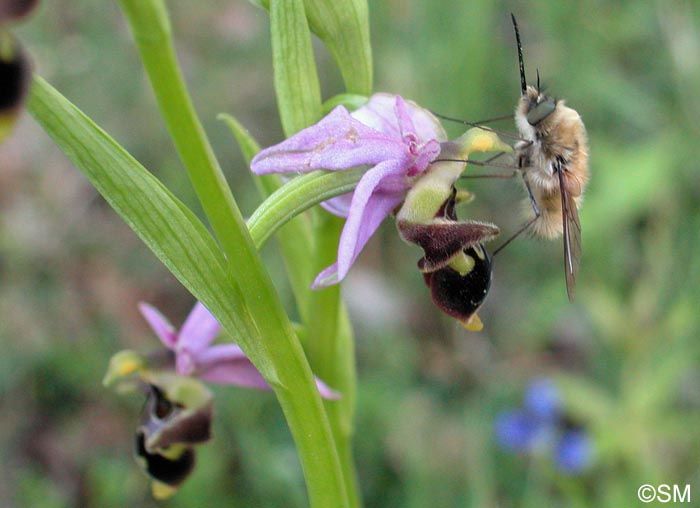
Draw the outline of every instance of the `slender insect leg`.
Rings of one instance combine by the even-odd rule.
[[[516,176],[518,171],[521,171],[521,167],[508,164],[495,163],[494,161],[506,153],[507,152],[501,152],[483,161],[479,161],[467,159],[438,159],[433,162],[464,162],[466,163],[484,167],[495,167],[514,170],[512,173],[494,173],[479,175],[464,175],[460,176],[460,179],[480,178],[512,178]]]
[[[484,164],[487,164],[499,158],[505,154],[507,153],[503,151],[489,158],[484,161]]]
[[[513,135],[504,131],[495,129],[481,125],[477,123],[443,115],[437,112],[431,111],[433,114],[439,118],[450,121],[478,128],[487,131],[495,133],[500,136],[510,139],[522,142],[531,142],[531,140],[524,138],[520,136]]]
[[[529,228],[540,216],[540,212],[528,181],[525,178],[523,173],[521,173],[524,182],[527,190],[529,199],[535,216],[517,231],[500,246],[492,253],[494,257],[516,238]]]
[[[488,123],[505,120],[509,120],[514,118],[514,114],[507,114],[509,115],[505,115],[476,121],[473,123],[479,124],[483,124]]]

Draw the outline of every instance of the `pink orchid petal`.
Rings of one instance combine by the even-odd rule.
[[[215,344],[200,352],[197,356],[197,363],[200,368],[208,368],[216,363],[243,360],[249,361],[247,356],[237,344],[229,343],[227,344]]]
[[[365,124],[381,132],[399,138],[403,136],[400,128],[396,114],[396,103],[400,96],[383,93],[378,93],[373,95],[365,105],[352,113],[353,117]],[[447,135],[438,119],[430,112],[411,101],[402,101],[405,105],[405,110],[413,124],[413,132],[421,143],[434,138],[439,141],[447,141]]]
[[[320,204],[324,209],[333,214],[340,217],[345,218],[348,216],[354,191],[330,199]]]
[[[234,344],[213,345],[198,356],[198,361],[199,378],[207,382],[232,385],[265,390],[272,389],[245,354],[240,347]],[[314,378],[320,394],[323,398],[331,400],[339,399],[341,395],[329,387],[319,379]]]
[[[386,180],[397,174],[403,174],[406,163],[402,160],[390,160],[381,163],[366,172],[355,189],[349,214],[341,235],[338,252],[338,259],[336,269],[330,267],[322,272],[314,282],[313,287],[323,287],[338,282],[344,278],[369,238],[376,230],[384,219],[403,199],[403,192],[386,193],[377,188]]]
[[[322,398],[329,400],[337,400],[342,398],[342,394],[336,391],[331,388],[318,378],[314,376],[315,383],[320,394]]]
[[[270,389],[270,387],[256,368],[243,352],[240,347],[234,344],[223,344],[210,347],[198,355],[197,364],[198,377],[204,381],[219,384],[225,384],[260,389]]]
[[[383,134],[365,125],[352,117],[344,107],[338,106],[318,123],[303,130],[281,143],[263,150],[252,159],[251,170],[257,174],[288,172],[306,172],[319,169],[341,170],[363,165],[373,165],[387,159],[393,159],[405,156],[407,149],[401,139]]]
[[[429,166],[431,162],[439,156],[441,150],[440,143],[436,140],[430,140],[420,147],[418,155],[414,159],[413,167],[416,171],[410,175],[412,176],[423,173]]]
[[[397,96],[395,103],[395,116],[397,120],[400,134],[404,141],[407,136],[411,136],[417,139],[417,137],[411,116],[409,113],[406,103],[401,96]]]
[[[380,132],[390,136],[396,139],[401,139],[401,133],[397,121],[395,112],[396,96],[388,94],[379,93],[371,96],[367,103],[353,112],[352,116],[364,124]]]
[[[338,283],[340,280],[338,276],[338,263],[336,262],[320,272],[317,276],[309,288],[313,289],[321,289]]]
[[[209,346],[214,340],[220,331],[222,327],[211,313],[201,302],[197,302],[186,319],[180,331],[177,346],[195,355]]]
[[[139,302],[138,306],[139,310],[157,336],[168,349],[174,349],[177,341],[177,332],[171,323],[153,306],[145,302]]]

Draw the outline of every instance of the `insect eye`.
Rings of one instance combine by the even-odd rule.
[[[547,98],[538,104],[537,104],[528,112],[526,117],[529,124],[531,125],[535,125],[542,121],[554,111],[556,107],[556,101],[552,98]]]

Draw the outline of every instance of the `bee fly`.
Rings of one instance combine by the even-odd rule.
[[[568,297],[573,302],[574,288],[579,267],[581,251],[581,227],[578,214],[585,186],[589,178],[587,137],[585,128],[580,116],[576,111],[566,106],[563,100],[554,98],[542,92],[537,72],[537,86],[528,85],[526,80],[520,36],[515,16],[511,14],[516,37],[521,85],[521,96],[515,111],[515,123],[523,139],[515,144],[516,160],[528,192],[529,200],[527,207],[534,211],[535,217],[530,220],[495,252],[500,250],[526,229],[531,228],[535,235],[546,238],[555,238],[563,233],[565,273]]]
[[[533,211],[535,216],[494,251],[494,257],[517,237],[530,228],[535,235],[551,239],[563,234],[564,246],[565,276],[569,300],[573,301],[575,284],[581,256],[581,229],[578,213],[584,189],[589,178],[587,137],[585,128],[579,114],[565,105],[564,101],[545,94],[541,89],[537,72],[537,86],[528,85],[526,80],[521,41],[515,16],[511,14],[516,38],[521,84],[521,97],[516,107],[514,118],[520,135],[515,136],[481,125],[487,122],[513,117],[512,115],[476,122],[471,122],[450,117],[433,112],[438,117],[487,130],[517,141],[514,147],[516,166],[491,162],[501,154],[486,161],[465,160],[465,162],[481,166],[492,166],[517,170],[514,174],[467,175],[461,178],[511,178],[518,172],[522,177],[529,196],[523,207],[528,215]],[[436,159],[442,161],[455,159]]]

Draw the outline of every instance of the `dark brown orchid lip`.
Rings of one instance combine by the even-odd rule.
[[[455,208],[458,193],[453,186],[452,192],[440,208],[432,222],[428,223],[414,223],[407,221],[398,221],[397,226],[403,239],[418,245],[424,250],[424,257],[419,260],[418,267],[423,272],[425,283],[430,289],[432,298],[436,306],[450,316],[455,318],[471,330],[481,330],[481,322],[475,314],[486,298],[490,288],[493,264],[482,244],[496,237],[499,233],[499,228],[492,224],[473,221],[458,221]]]
[[[462,251],[495,238],[499,233],[499,228],[492,224],[477,222],[462,222],[445,219],[437,219],[432,224],[419,224],[400,221],[398,227],[404,239],[420,246],[424,250],[425,256],[418,261],[418,268],[425,273],[433,272],[446,267],[453,258]]]
[[[145,471],[149,476],[158,481],[171,486],[178,486],[184,481],[194,468],[195,462],[195,454],[193,449],[189,448],[185,448],[175,457],[167,457],[159,453],[151,453],[146,449],[145,442],[146,438],[143,432],[138,432],[136,436],[136,456],[142,464]]]
[[[16,21],[29,14],[38,4],[38,0],[3,0],[0,3],[0,23],[4,23],[8,21]]]
[[[10,114],[18,109],[24,100],[28,91],[30,81],[31,67],[25,54],[16,40],[6,33],[0,31],[0,39],[5,38],[10,41],[9,48],[4,51],[0,52],[0,115]]]
[[[189,445],[207,442],[211,437],[212,406],[210,402],[199,408],[188,408],[168,400],[161,388],[151,385],[148,399],[144,413],[144,422],[141,429],[145,437],[145,447],[151,452],[177,444],[184,444]]]
[[[469,323],[476,312],[484,301],[490,288],[492,269],[491,261],[482,245],[477,245],[464,250],[464,254],[474,259],[474,266],[470,271],[463,275],[449,266],[424,274],[425,282],[430,288],[433,302],[445,313],[464,323]]]

